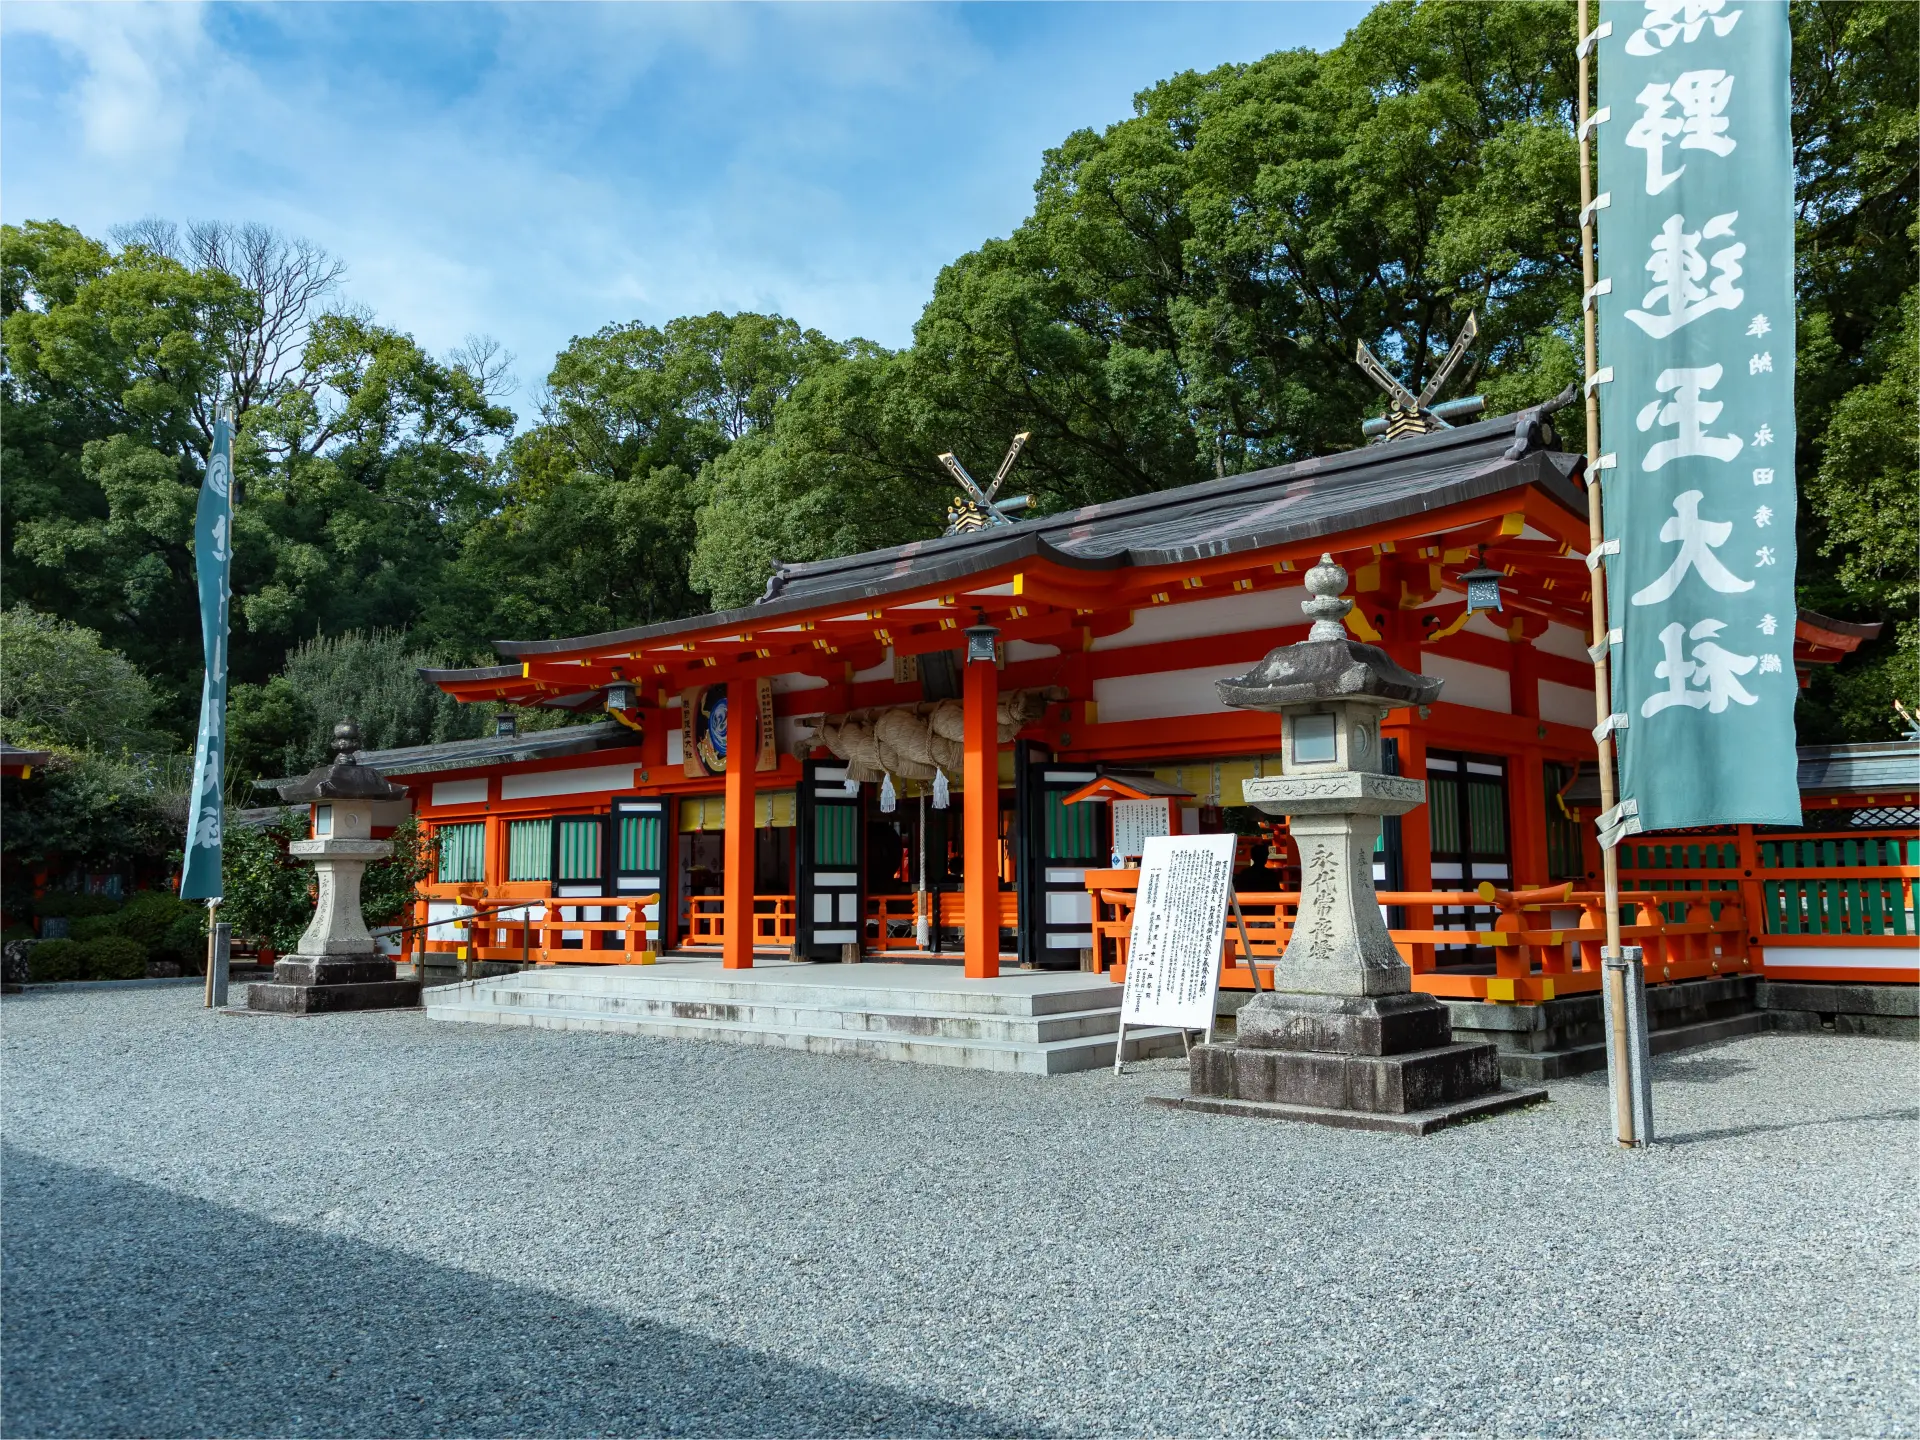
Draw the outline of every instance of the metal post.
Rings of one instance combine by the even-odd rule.
[[[1592,290],[1597,280],[1594,216],[1590,206],[1595,194],[1589,125],[1592,53],[1586,43],[1589,33],[1589,0],[1580,0],[1578,11],[1577,125],[1582,217],[1583,336],[1585,375],[1590,378],[1597,372],[1597,329]],[[1591,590],[1597,748],[1602,814],[1612,812],[1617,800],[1611,720],[1610,632],[1605,566],[1593,567]],[[1601,848],[1606,936],[1601,984],[1608,1014],[1625,1016],[1630,1009],[1627,968],[1622,957],[1617,844]],[[1597,553],[1604,539],[1598,387],[1588,384],[1585,399],[1587,481],[1590,551]],[[1625,1030],[1608,1025],[1607,1057],[1610,1081],[1615,1095],[1615,1133],[1618,1144],[1640,1145],[1635,1105],[1619,1103],[1631,1082]]]
[[[1642,947],[1628,946],[1620,959],[1609,958],[1605,961],[1607,984],[1603,990],[1609,1056],[1620,1055],[1625,1063],[1610,1067],[1609,1082],[1610,1102],[1616,1135],[1622,1144],[1640,1148],[1653,1142],[1650,1055]]]
[[[231,926],[223,922],[212,925],[209,971],[209,990],[212,1008],[224,1008],[228,1003],[228,995],[230,964]]]

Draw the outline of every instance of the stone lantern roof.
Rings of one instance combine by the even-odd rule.
[[[404,799],[406,788],[389,783],[377,770],[357,763],[360,746],[360,733],[353,719],[342,719],[334,728],[333,761],[315,768],[303,777],[276,787],[282,800],[287,803],[308,803],[332,801],[379,801]]]
[[[1314,622],[1306,641],[1275,648],[1246,675],[1222,679],[1216,683],[1223,701],[1230,707],[1270,711],[1307,703],[1338,700],[1375,700],[1396,706],[1429,704],[1439,697],[1442,680],[1408,672],[1379,647],[1354,640],[1341,622],[1354,603],[1340,595],[1348,580],[1347,571],[1325,553],[1304,578],[1311,597],[1301,608]]]

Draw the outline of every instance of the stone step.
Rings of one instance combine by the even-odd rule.
[[[1516,1080],[1552,1080],[1605,1069],[1607,1062],[1605,1042],[1537,1052],[1501,1051],[1498,1056],[1502,1078]],[[1649,1031],[1648,1039],[1649,1054],[1656,1056],[1764,1032],[1771,1028],[1769,1015],[1758,1011]]]
[[[869,965],[849,966],[778,963],[725,973],[716,966],[664,963],[652,966],[571,966],[542,968],[495,980],[537,983],[542,989],[603,994],[640,985],[646,993],[719,1003],[742,1001],[810,1006],[826,1003],[849,1009],[917,1008],[947,1013],[1029,1017],[1104,1009],[1118,1012],[1123,988],[1105,978],[1068,972],[1016,973],[989,983],[964,979],[958,967]]]
[[[1115,1044],[1113,1033],[1047,1041],[1021,1041],[864,1031],[803,1025],[780,1026],[724,1020],[606,1012],[589,1009],[498,1004],[464,986],[440,987],[427,995],[429,1019],[653,1036],[783,1048],[813,1053],[1043,1076],[1095,1069],[1113,1064]],[[1127,1034],[1126,1059],[1182,1053],[1180,1032],[1155,1028]]]
[[[809,1003],[765,999],[735,986],[704,994],[693,987],[598,989],[517,985],[477,982],[474,997],[480,1003],[538,1013],[550,1011],[652,1020],[712,1020],[766,1028],[1004,1041],[1031,1044],[1112,1035],[1119,1027],[1119,1009],[1108,1007],[1031,1016],[940,1010],[950,997],[944,995],[918,996],[913,992],[889,992],[885,1005],[856,1003],[858,997],[832,992],[830,1001],[816,994]]]

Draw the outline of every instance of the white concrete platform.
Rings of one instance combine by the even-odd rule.
[[[1052,1075],[1112,1065],[1122,989],[1105,977],[1073,972],[1012,972],[991,980],[966,980],[957,966],[885,963],[846,965],[759,960],[751,970],[726,970],[715,960],[664,960],[656,965],[555,967],[428,988],[423,999],[429,1019],[602,1031],[772,1046],[830,1054],[1036,1075]],[[1127,1059],[1183,1052],[1178,1031],[1153,1029],[1128,1033]]]

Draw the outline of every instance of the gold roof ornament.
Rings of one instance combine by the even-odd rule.
[[[1363,341],[1357,342],[1355,358],[1360,367],[1390,398],[1384,434],[1389,441],[1451,428],[1447,420],[1430,408],[1444,385],[1464,358],[1478,332],[1477,313],[1470,312],[1466,322],[1429,382],[1417,397],[1389,372]],[[1484,405],[1473,405],[1470,410],[1463,401],[1440,408],[1475,414]]]

